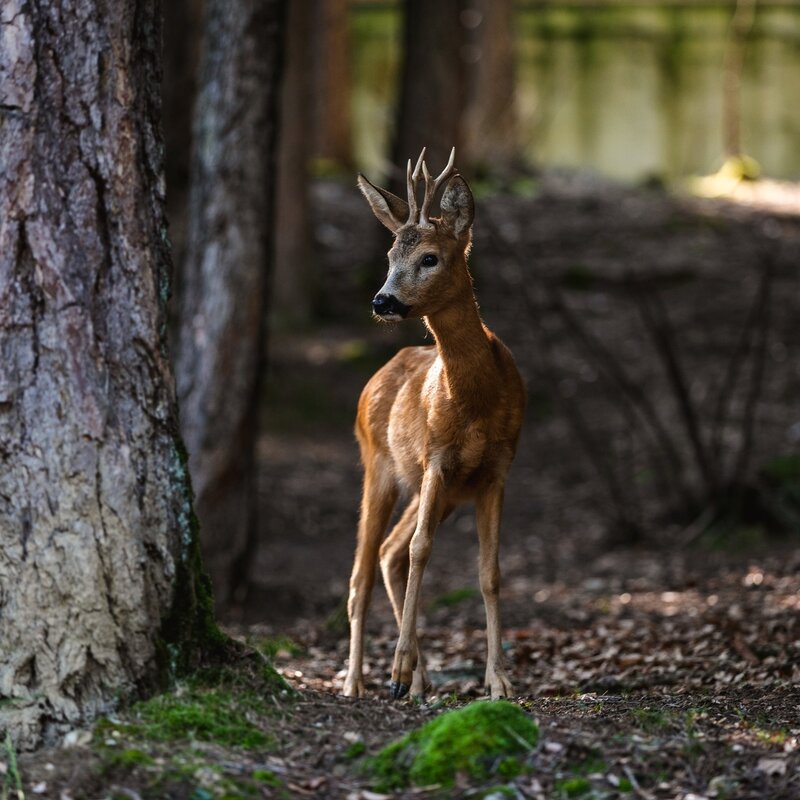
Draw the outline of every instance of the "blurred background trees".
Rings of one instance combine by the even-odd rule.
[[[722,542],[800,531],[800,378],[797,265],[800,255],[800,7],[788,0],[677,1],[415,0],[177,0],[164,5],[162,109],[159,4],[30,4],[15,0],[4,11],[0,52],[0,132],[2,139],[0,307],[0,424],[2,547],[2,685],[32,743],[43,731],[37,692],[44,692],[59,725],[96,712],[112,693],[152,684],[165,642],[196,658],[209,621],[166,345],[168,328],[203,549],[220,604],[242,609],[257,576],[268,574],[286,602],[331,608],[341,595],[351,551],[359,479],[350,426],[363,382],[400,346],[425,334],[413,325],[377,328],[369,319],[369,300],[382,281],[387,241],[355,190],[353,170],[365,170],[375,181],[401,183],[405,162],[427,145],[431,165],[441,165],[452,145],[478,199],[473,269],[486,319],[514,350],[532,400],[505,511],[520,541],[514,554],[519,572],[556,570],[560,556],[585,560],[609,544],[687,546],[706,536]],[[163,202],[165,182],[176,289],[168,321],[169,259]],[[69,632],[49,661],[39,659],[48,627]],[[453,515],[458,533],[471,532],[469,518]],[[739,168],[718,170],[728,156],[739,160]]]
[[[460,167],[479,195],[476,254],[473,263],[480,289],[515,314],[509,336],[530,382],[536,423],[564,447],[553,480],[586,482],[588,506],[601,512],[609,541],[641,541],[667,526],[683,542],[732,517],[783,530],[796,524],[795,500],[782,483],[765,492],[770,453],[792,474],[794,440],[779,431],[792,414],[768,412],[795,378],[776,379],[772,361],[789,345],[781,302],[792,238],[769,202],[789,185],[764,180],[743,202],[753,226],[733,289],[702,254],[713,238],[735,234],[707,208],[692,218],[678,200],[657,212],[653,191],[678,189],[704,195],[732,192],[746,171],[721,186],[716,172],[728,155],[749,154],[771,179],[800,179],[800,113],[788,99],[799,87],[800,11],[790,3],[720,0],[697,7],[665,0],[632,3],[451,0],[445,2],[340,0],[273,3],[271,27],[240,27],[213,62],[220,17],[210,0],[182,0],[167,11],[165,103],[169,201],[180,297],[175,306],[183,422],[191,457],[205,546],[222,602],[247,582],[246,571],[254,535],[263,543],[277,523],[257,465],[271,469],[269,451],[255,453],[266,428],[297,418],[311,435],[315,413],[346,431],[355,385],[401,342],[416,340],[414,332],[361,330],[368,322],[367,302],[379,281],[387,240],[363,219],[352,173],[359,169],[402,192],[405,162],[425,145],[435,167],[455,143]],[[677,249],[681,224],[706,226],[693,252]],[[717,285],[721,299],[699,316],[696,304]],[[331,363],[350,359],[356,371],[331,380]],[[229,77],[209,95],[210,64]],[[536,215],[564,203],[557,221],[540,222]],[[299,358],[305,365],[302,378],[283,370]],[[245,52],[261,59],[257,66],[236,65]],[[269,385],[262,387],[265,350],[269,350]],[[647,186],[627,200],[620,187]],[[580,221],[596,207],[598,225]]]
[[[266,299],[274,242],[272,222],[282,44],[284,21],[281,2],[206,0],[197,96],[194,104],[187,235],[180,285],[176,370],[182,432],[188,452],[206,566],[212,575],[219,602],[226,603],[246,572],[248,553],[255,535],[255,486],[258,416],[267,312]]]

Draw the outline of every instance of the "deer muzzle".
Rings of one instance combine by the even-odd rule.
[[[395,320],[405,318],[408,314],[411,307],[406,305],[401,302],[392,294],[378,293],[372,301],[373,314],[384,319]]]

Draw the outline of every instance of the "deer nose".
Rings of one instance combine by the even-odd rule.
[[[372,302],[373,312],[378,315],[383,315],[389,313],[392,303],[394,299],[393,296],[379,293],[374,298]]]
[[[376,315],[381,316],[397,315],[404,318],[409,313],[410,307],[399,301],[394,295],[390,294],[378,293],[372,301],[373,311]]]

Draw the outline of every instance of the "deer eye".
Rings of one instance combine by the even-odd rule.
[[[432,254],[427,254],[422,258],[421,265],[425,267],[432,267],[434,266],[439,262],[436,256]]]

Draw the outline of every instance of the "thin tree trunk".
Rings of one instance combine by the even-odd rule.
[[[465,0],[405,0],[404,43],[404,58],[401,76],[400,98],[393,150],[393,162],[397,170],[392,177],[392,189],[405,198],[405,166],[408,159],[415,161],[422,147],[427,146],[426,163],[437,172],[443,167],[453,146],[460,150],[461,117],[465,99],[463,48],[465,37],[461,16]]]
[[[512,0],[472,0],[471,7],[465,15],[470,29],[470,43],[466,51],[470,74],[468,103],[464,123],[466,156],[470,163],[481,166],[493,172],[511,172],[520,158],[516,96],[516,66],[514,32],[514,10]]]
[[[757,0],[736,0],[734,11],[730,24],[724,53],[722,102],[723,108],[723,141],[726,158],[735,158],[743,155],[741,131],[741,83],[747,39],[755,21]]]
[[[192,141],[191,133],[204,19],[204,0],[170,0],[164,4],[164,35],[163,126],[166,150],[165,161],[167,213],[177,282],[176,293],[180,295],[180,270],[185,260],[188,219],[188,203],[190,184]]]
[[[195,119],[188,253],[183,278],[179,355],[177,368],[182,428],[190,458],[205,559],[213,580],[218,601],[225,604],[242,578],[240,568],[255,531],[255,457],[258,428],[258,400],[262,362],[267,280],[272,232],[273,156],[277,130],[278,89],[283,4],[278,0],[208,0],[206,33]]]
[[[56,0],[5,0],[0,31],[0,456],[0,727],[10,730],[19,748],[31,747],[112,708],[119,698],[155,685],[175,658],[184,666],[198,657],[213,631],[208,591],[199,570],[189,482],[178,429],[172,376],[165,343],[165,306],[169,290],[170,257],[163,206],[163,171],[160,126],[160,6],[155,0],[78,0],[66,6]]]
[[[287,41],[286,70],[281,95],[281,133],[278,158],[275,271],[273,285],[273,311],[279,322],[294,324],[307,322],[313,312],[315,287],[311,269],[309,210],[308,165],[312,150],[312,67],[309,40],[312,30],[308,8],[303,2],[289,3],[287,15]]]
[[[349,0],[316,0],[314,7],[314,104],[315,118],[312,130],[314,138],[314,156],[334,162],[341,169],[351,171],[353,166],[351,102]]]

